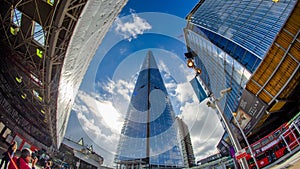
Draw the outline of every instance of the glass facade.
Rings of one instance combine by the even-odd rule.
[[[191,30],[186,30],[186,36],[188,40],[188,44],[190,49],[198,55],[198,57],[195,57],[195,63],[199,69],[206,70],[199,76],[204,83],[214,95],[217,99],[221,96],[220,91],[226,88],[231,87],[232,91],[228,94],[224,96],[227,97],[220,100],[220,106],[226,115],[226,116],[232,118],[231,113],[237,106],[238,102],[237,102],[242,93],[243,88],[246,84],[252,74],[236,60],[235,60],[229,55],[210,41],[204,37],[200,36],[196,33]],[[227,104],[225,107],[225,103]]]
[[[201,4],[197,6],[187,18],[188,24],[185,32],[188,49],[195,54],[195,63],[198,68],[202,69],[201,79],[209,90],[214,94],[215,98],[220,97],[220,91],[231,86],[232,91],[219,101],[219,106],[224,112],[228,119],[232,118],[232,112],[236,111],[242,93],[248,81],[266,55],[278,33],[286,21],[297,1],[295,0],[280,1],[279,3],[275,3],[269,0],[257,1],[244,0],[240,1],[205,0],[200,2]]]
[[[217,40],[222,45],[230,48],[233,44],[229,43],[226,45],[225,41],[222,37],[237,44],[248,51],[252,53],[261,59],[264,57],[275,37],[287,19],[293,8],[297,0],[285,0],[275,3],[270,0],[253,1],[249,0],[244,0],[240,1],[234,0],[225,1],[221,0],[205,0],[203,3],[191,17],[190,21],[201,29],[205,29],[210,32],[205,32],[205,34],[213,33],[219,35]],[[213,37],[207,36],[211,39]]]
[[[42,27],[39,23],[35,22],[34,23],[34,27],[33,36],[34,40],[40,44],[40,45],[44,46],[45,44],[45,35],[44,31]]]
[[[154,58],[151,52],[148,52],[138,77],[131,99],[127,112],[126,119],[122,129],[116,158],[115,160],[117,164],[131,165],[139,162],[153,166],[159,166],[178,167],[183,166],[183,162],[180,144],[178,141],[178,125],[175,119],[175,115],[167,91],[160,73],[158,69]]]
[[[22,14],[19,10],[15,9],[13,10],[12,11],[12,21],[15,25],[16,26],[20,27],[21,26],[21,22]]]

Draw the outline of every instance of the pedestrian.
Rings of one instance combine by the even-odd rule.
[[[51,169],[52,164],[52,160],[51,162],[50,160],[46,162],[44,169]]]
[[[38,159],[36,157],[32,159],[32,153],[30,149],[26,148],[22,150],[21,153],[20,157],[18,158],[15,157],[9,164],[8,169],[35,169],[35,164],[37,163]],[[32,167],[29,166],[30,161],[32,163]]]
[[[13,158],[14,155],[17,149],[17,142],[15,141],[13,141],[8,148],[7,151],[6,150],[3,154],[2,153],[3,157],[1,161],[0,168],[1,169],[3,165],[4,163],[4,169],[7,169],[7,166],[11,158]]]

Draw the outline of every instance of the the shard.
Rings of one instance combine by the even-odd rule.
[[[175,119],[175,114],[172,107],[170,99],[153,55],[151,51],[148,51],[147,55],[144,61],[139,74],[128,108],[125,121],[122,129],[115,161],[117,168],[182,168],[183,164],[181,149],[178,140],[178,125]]]

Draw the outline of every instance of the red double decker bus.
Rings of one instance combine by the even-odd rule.
[[[286,154],[287,154],[300,145],[300,132],[299,128],[300,120],[290,123],[285,123],[272,132],[261,139],[250,145],[252,151],[255,157],[257,164],[258,165],[256,165],[252,156],[251,155],[249,147],[246,147],[247,156],[245,157],[248,163],[250,169],[255,169],[264,167],[272,163]]]

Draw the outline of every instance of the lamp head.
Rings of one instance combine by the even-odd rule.
[[[198,68],[194,68],[195,72],[196,70],[196,75],[200,75],[202,72],[202,70]]]
[[[194,62],[190,59],[188,59],[187,62],[187,66],[190,68],[194,68]]]
[[[216,106],[214,101],[207,101],[206,105],[209,107],[214,108],[212,109],[216,109]]]
[[[237,113],[236,112],[232,112],[232,114],[235,118],[237,115]]]
[[[193,57],[192,53],[190,52],[186,52],[188,53],[184,53],[185,57],[188,59],[192,59]]]
[[[223,95],[232,91],[232,88],[230,87],[225,89],[224,89],[220,91],[220,94]]]

